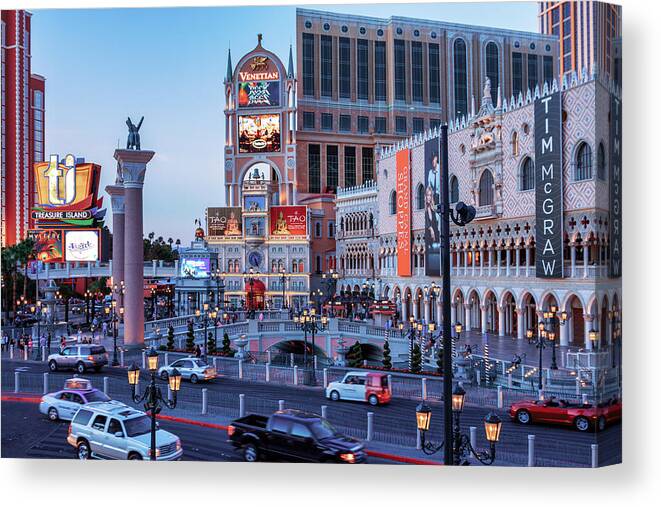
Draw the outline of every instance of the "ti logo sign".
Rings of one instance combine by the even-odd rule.
[[[64,164],[66,169],[60,168],[58,155],[51,155],[49,165],[44,174],[48,181],[48,198],[49,204],[56,205],[68,205],[75,201],[76,193],[76,178],[75,157],[70,154],[65,157]]]

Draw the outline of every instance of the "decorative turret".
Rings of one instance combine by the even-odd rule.
[[[227,67],[226,74],[225,83],[231,83],[232,79],[233,71],[231,59],[231,51],[228,47],[228,50]]]
[[[290,79],[294,79],[293,55],[292,50],[292,45],[290,44],[289,52],[288,65],[287,78]]]

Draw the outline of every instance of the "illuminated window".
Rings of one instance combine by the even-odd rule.
[[[535,184],[534,163],[530,157],[526,157],[526,158],[521,167],[520,182],[520,190],[522,191],[531,190],[535,188]]]
[[[454,91],[455,113],[455,117],[466,115],[468,111],[467,69],[466,54],[466,45],[463,39],[457,39],[454,43],[453,59],[454,63]]]
[[[587,180],[592,178],[592,154],[590,146],[586,143],[581,143],[577,151],[575,169],[575,181]]]
[[[489,42],[486,46],[485,56],[486,60],[486,74],[490,81],[491,87],[491,97],[493,102],[496,103],[497,99],[497,91],[499,83],[499,57],[498,46],[493,42]]]
[[[391,215],[395,215],[397,211],[397,196],[396,191],[392,190],[390,195],[389,204],[389,210]]]
[[[479,184],[479,206],[484,206],[493,204],[493,189],[494,183],[493,176],[488,168],[482,174]]]

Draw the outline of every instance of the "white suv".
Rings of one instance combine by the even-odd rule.
[[[132,460],[149,460],[151,452],[150,445],[151,420],[145,413],[115,401],[108,402],[95,402],[87,404],[76,413],[69,427],[67,442],[75,448],[77,456],[81,461],[90,458]],[[175,435],[164,430],[156,429],[156,460],[167,461],[180,459],[183,453],[180,439]]]

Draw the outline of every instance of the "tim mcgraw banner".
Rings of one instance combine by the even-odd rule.
[[[425,272],[426,276],[432,276],[436,277],[440,276],[440,241],[439,218],[436,212],[436,204],[440,202],[441,182],[441,171],[439,153],[439,137],[426,141],[424,146],[425,174],[425,195],[424,202],[425,224]]]
[[[561,93],[557,92],[551,95],[536,100],[534,104],[535,132],[535,183],[536,205],[536,277],[541,278],[561,278],[563,274],[563,221],[562,154]]]
[[[411,185],[410,162],[410,149],[404,149],[396,153],[396,208],[397,228],[398,276],[405,276],[409,277],[412,275],[411,256]]]
[[[622,202],[621,175],[622,153],[621,149],[622,133],[622,106],[621,99],[614,95],[611,95],[610,147],[609,151],[610,167],[610,190],[609,194],[610,210],[609,230],[610,248],[609,277],[621,277],[622,264],[621,249],[622,229],[622,213],[621,208]]]

